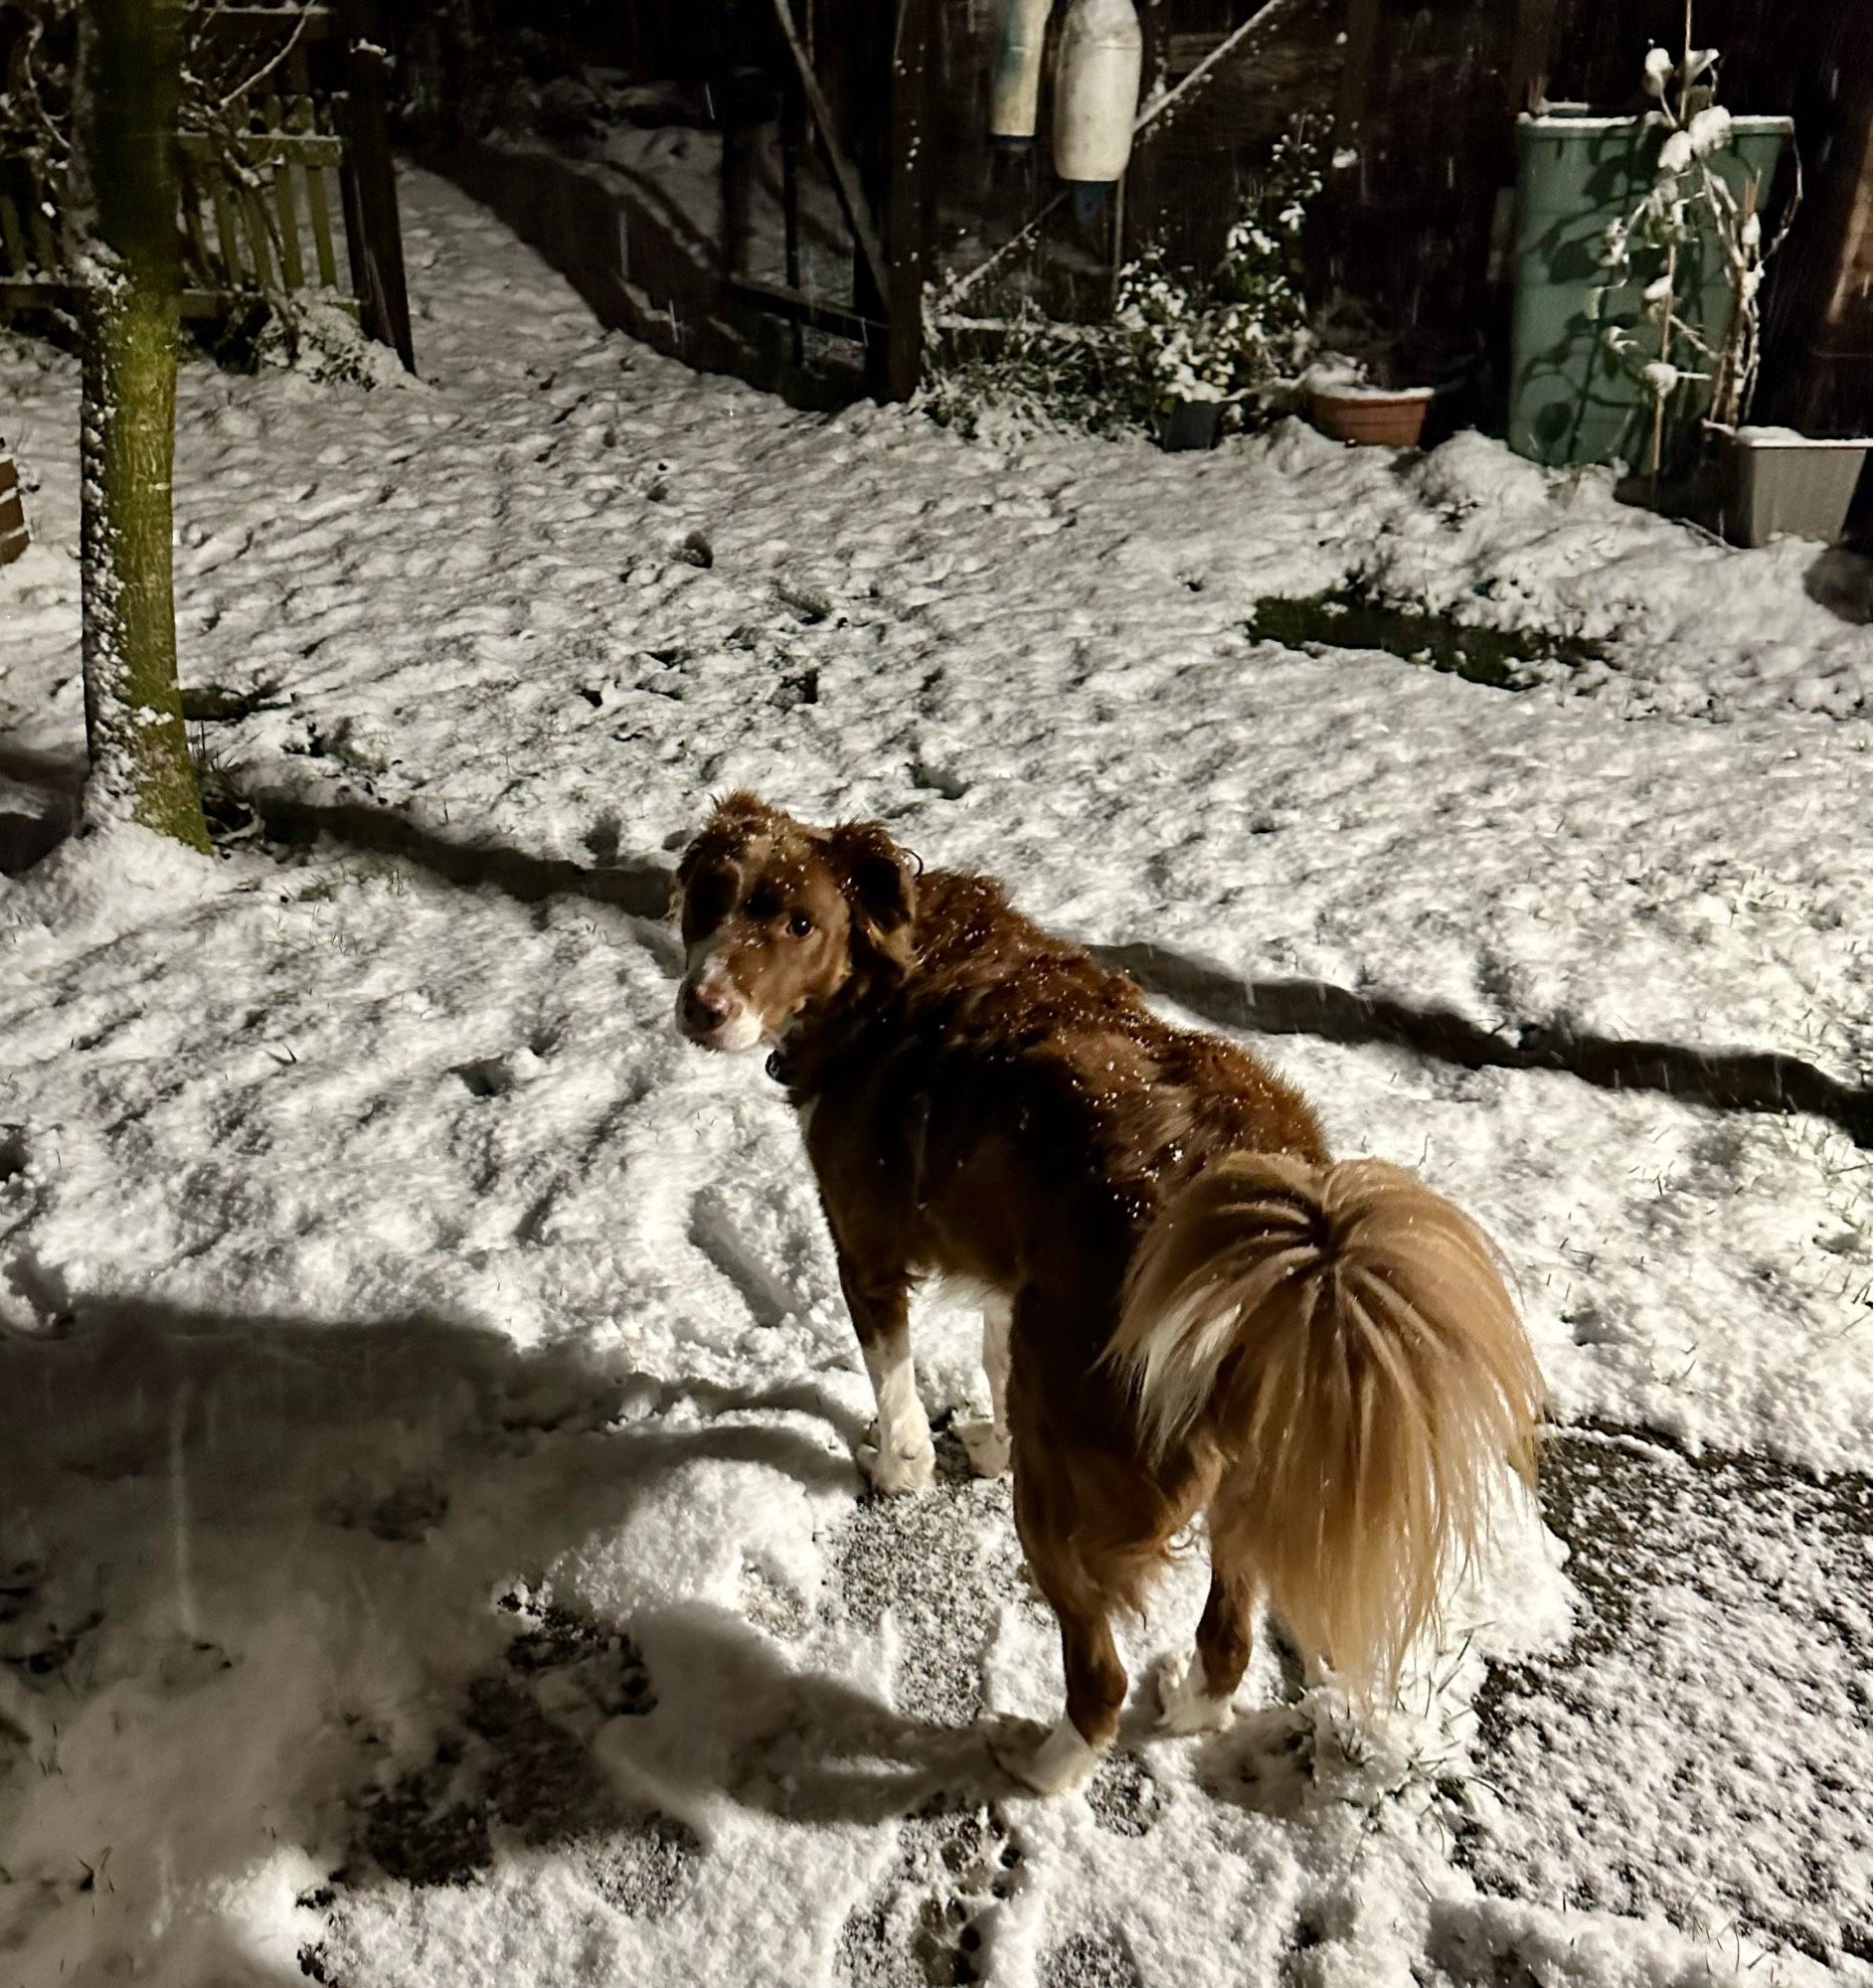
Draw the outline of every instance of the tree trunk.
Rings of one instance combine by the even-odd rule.
[[[86,0],[82,7],[68,218],[73,232],[71,265],[81,287],[85,352],[81,442],[83,658],[90,773],[85,809],[92,822],[131,820],[206,851],[209,843],[183,723],[176,669],[171,508],[178,324],[178,212],[174,146],[180,72],[179,0]]]

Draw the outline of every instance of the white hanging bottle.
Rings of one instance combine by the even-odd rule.
[[[1120,178],[1128,161],[1142,66],[1142,34],[1131,0],[1073,0],[1061,33],[1055,82],[1053,146],[1056,171],[1063,180],[1075,183],[1111,183]]]
[[[1002,33],[991,81],[990,105],[990,136],[1003,142],[1032,140],[1036,130],[1039,89],[1048,19],[1053,0],[1006,0]]]

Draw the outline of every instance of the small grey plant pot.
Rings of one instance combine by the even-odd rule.
[[[1156,419],[1157,436],[1161,447],[1167,451],[1206,450],[1215,447],[1219,436],[1224,405],[1221,401],[1178,401],[1159,411]]]
[[[1842,536],[1851,502],[1874,439],[1812,439],[1788,428],[1748,426],[1736,429],[1717,428],[1723,470],[1722,529],[1732,544],[1760,548],[1781,535],[1833,544]]]

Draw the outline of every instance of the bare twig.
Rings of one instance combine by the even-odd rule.
[[[210,108],[211,116],[226,113],[238,100],[250,94],[289,57],[302,39],[313,9],[308,5],[299,5],[292,9],[293,25],[282,45],[272,57]],[[195,15],[196,29],[192,45],[205,48],[214,17],[228,10],[222,4],[216,4],[199,9]]]

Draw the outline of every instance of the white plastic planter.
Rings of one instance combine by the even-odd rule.
[[[1720,428],[1724,467],[1723,530],[1734,544],[1759,548],[1784,535],[1833,544],[1841,537],[1856,486],[1874,443],[1874,439],[1812,439],[1788,428],[1747,426],[1732,430]]]
[[[993,138],[1007,141],[1032,140],[1036,132],[1038,99],[1047,26],[1053,0],[1006,0],[1002,34],[991,82],[989,130]]]
[[[1142,64],[1142,38],[1131,0],[1074,0],[1062,29],[1055,86],[1053,146],[1056,171],[1063,180],[1079,184],[1109,184],[1121,178],[1129,157]]]

